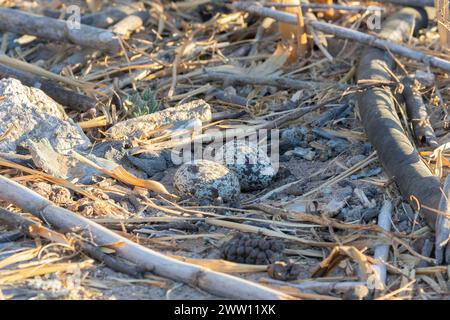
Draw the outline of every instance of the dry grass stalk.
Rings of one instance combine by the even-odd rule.
[[[3,54],[0,54],[0,63],[4,64],[17,69],[27,72],[53,80],[61,82],[71,86],[84,89],[93,88],[91,84],[70,78],[61,76],[48,71],[42,68],[23,61],[17,60],[19,59],[12,58]]]
[[[437,11],[437,20],[441,46],[448,49],[450,46],[450,13],[449,4],[450,6],[449,0],[435,0],[435,7]]]
[[[255,265],[241,264],[223,260],[215,259],[195,259],[178,256],[172,255],[172,257],[178,260],[197,265],[202,266],[211,270],[227,273],[243,273],[266,272],[269,266],[266,265]]]
[[[37,276],[40,276],[52,273],[61,272],[75,272],[79,270],[89,268],[93,266],[93,260],[87,260],[80,263],[61,263],[49,265],[41,265],[24,268],[15,270],[7,271],[0,271],[0,284],[5,284],[12,283],[20,281]]]

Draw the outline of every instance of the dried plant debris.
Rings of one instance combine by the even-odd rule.
[[[150,132],[160,127],[169,126],[172,128],[178,127],[187,121],[196,119],[206,123],[212,120],[211,107],[204,100],[196,100],[176,107],[170,108],[157,112],[141,116],[124,121],[117,124],[110,129],[109,132],[114,139],[128,139],[131,137],[139,137],[144,136]]]
[[[284,245],[282,241],[278,240],[270,240],[258,235],[238,234],[231,239],[223,244],[221,248],[221,255],[223,259],[240,263],[263,265],[271,264],[281,259],[283,256]]]
[[[275,175],[275,170],[272,165],[271,161],[264,149],[253,143],[238,140],[236,141],[231,141],[222,146],[216,153],[215,160],[225,165],[236,173],[239,179],[242,191],[251,191],[263,189],[269,185]]]
[[[144,277],[106,265],[104,260],[86,260],[87,247],[67,244],[65,238],[86,240],[93,246],[95,237],[52,225],[45,215],[30,216],[40,205],[31,206],[32,200],[47,201],[67,211],[56,220],[64,219],[70,211],[156,253],[162,259],[171,256],[192,265],[221,273],[247,281],[245,289],[257,282],[262,285],[251,292],[259,297],[268,290],[276,290],[275,298],[326,299],[449,299],[448,283],[448,217],[440,214],[437,225],[422,213],[448,191],[441,188],[450,171],[449,122],[450,90],[448,37],[443,29],[443,13],[436,20],[429,7],[424,11],[417,6],[434,1],[380,1],[381,30],[375,26],[379,18],[366,3],[358,1],[201,1],[39,1],[9,0],[1,4],[0,15],[11,17],[0,22],[0,178],[27,188],[15,197],[16,202],[6,197],[12,188],[1,188],[1,210],[42,222],[42,228],[25,228],[0,222],[0,299],[218,299],[216,281],[198,281],[202,291],[180,282],[184,273],[156,275],[170,264],[159,265]],[[74,5],[80,8],[82,29],[62,34],[59,29],[70,16],[66,9]],[[418,179],[402,173],[412,162],[399,160],[396,150],[405,148],[423,172]],[[434,184],[430,195],[421,199],[416,191],[411,198],[397,179],[421,190],[424,176]],[[115,262],[123,242],[93,248]],[[387,152],[379,148],[393,135],[402,136],[403,144],[389,143]],[[382,131],[367,123],[379,123],[393,118]],[[110,45],[98,47],[97,35],[103,34]],[[50,28],[32,29],[40,19]],[[344,246],[348,255],[329,255]],[[302,9],[285,7],[287,2],[301,4]],[[385,201],[392,203],[392,211],[383,210]],[[381,108],[387,112],[381,117],[374,111]],[[20,24],[20,17],[27,17],[27,25]],[[376,74],[367,74],[378,65]],[[378,260],[381,247],[383,264]]]

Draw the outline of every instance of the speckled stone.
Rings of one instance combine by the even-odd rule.
[[[174,177],[173,184],[175,189],[181,196],[193,198],[202,204],[213,204],[219,202],[229,203],[231,205],[235,205],[239,202],[240,188],[239,181],[235,173],[226,167],[213,161],[207,160],[195,160],[191,162],[183,164],[177,171]]]
[[[227,143],[218,150],[215,156],[215,161],[222,163],[237,174],[241,187],[241,191],[253,191],[263,189],[269,185],[276,173],[266,152],[265,152],[255,144],[243,141],[232,141]]]

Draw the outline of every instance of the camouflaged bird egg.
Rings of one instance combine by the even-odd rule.
[[[240,192],[240,186],[239,181],[235,173],[221,164],[210,160],[195,160],[191,162],[183,164],[177,171],[174,177],[173,183],[174,187],[180,196],[191,197],[203,204],[215,204],[217,201],[231,204],[232,205],[238,203]]]
[[[269,185],[276,173],[266,152],[255,144],[250,142],[240,141],[230,141],[216,151],[215,161],[222,163],[237,174],[241,187],[241,191],[251,191],[263,189]]]

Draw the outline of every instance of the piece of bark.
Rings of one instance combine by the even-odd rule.
[[[339,38],[355,41],[378,48],[383,50],[387,49],[391,52],[411,59],[425,63],[443,70],[450,71],[450,61],[438,57],[432,56],[420,51],[409,48],[386,39],[389,39],[388,35],[385,37],[380,37],[332,24],[319,21],[313,21],[308,19],[306,22],[317,30],[321,31],[328,34],[332,34]],[[294,15],[263,7],[259,3],[245,2],[237,2],[232,5],[237,9],[268,17],[291,24],[297,24],[297,17]]]
[[[325,112],[321,115],[315,120],[313,121],[313,125],[318,127],[322,127],[326,125],[329,122],[338,118],[339,117],[344,117],[351,111],[352,107],[348,104],[344,104],[342,105],[337,107],[332,109],[332,110]]]
[[[438,144],[433,127],[431,125],[427,109],[422,97],[422,95],[419,91],[420,85],[416,80],[406,77],[403,81],[404,88],[403,92],[403,96],[405,100],[406,108],[409,120],[411,121],[413,128],[415,137],[419,143],[422,143],[432,147],[437,147]]]
[[[392,94],[389,89],[379,87],[366,90],[358,95],[357,100],[362,122],[369,139],[377,151],[378,157],[390,178],[396,182],[403,196],[416,207],[416,202],[411,198],[415,197],[421,205],[420,212],[425,218],[430,226],[434,228],[436,220],[436,213],[426,208],[437,209],[441,196],[439,179],[431,173],[406,135],[404,131],[396,109]],[[391,74],[387,71],[392,69],[395,63],[392,57],[387,51],[376,48],[370,47],[363,52],[357,71],[357,80],[382,81],[391,81]],[[423,23],[423,13],[413,8],[405,8],[393,15],[385,23],[380,35],[396,42],[400,42],[410,35],[415,25],[418,29]]]
[[[96,101],[89,97],[63,87],[53,81],[4,65],[0,64],[0,78],[6,78],[10,77],[21,81],[25,85],[39,89],[43,91],[57,102],[64,106],[71,108],[75,110],[84,112],[96,106]]]
[[[211,107],[204,100],[196,100],[181,105],[146,115],[134,118],[118,123],[108,130],[114,139],[121,139],[142,136],[160,127],[171,125],[173,130],[179,126],[187,123],[184,122],[197,119],[203,122],[210,122],[212,118]]]
[[[55,228],[62,230],[68,230],[85,235],[98,246],[118,244],[115,248],[117,255],[147,270],[164,277],[198,287],[213,294],[228,298],[241,299],[267,299],[271,300],[292,299],[292,297],[280,292],[249,281],[225,274],[212,271],[206,268],[179,261],[133,242],[88,219],[62,208],[56,206],[48,200],[14,181],[0,175],[0,199],[12,203],[45,221]]]
[[[211,96],[216,98],[217,99],[225,102],[234,104],[246,107],[256,105],[256,101],[242,97],[238,95],[232,94],[228,92],[218,89],[213,89],[206,94],[209,96]]]
[[[68,22],[43,16],[36,15],[18,10],[4,8],[0,8],[0,30],[36,36],[45,39],[55,41],[70,42],[85,47],[95,48],[115,53],[121,50],[119,41],[116,35],[109,31],[81,24],[78,28],[71,26]]]

